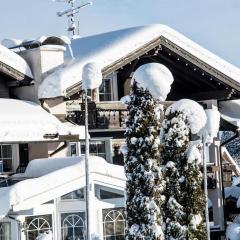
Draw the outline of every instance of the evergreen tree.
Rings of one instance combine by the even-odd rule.
[[[162,148],[161,155],[163,167],[163,177],[166,182],[166,186],[163,194],[166,198],[163,207],[163,215],[165,227],[165,231],[164,232],[166,240],[176,239],[179,240],[192,240],[196,239],[201,240],[206,240],[206,231],[203,224],[204,202],[204,194],[202,188],[202,175],[199,168],[199,164],[201,160],[201,154],[197,144],[197,146],[190,141],[191,130],[188,120],[188,116],[181,111],[168,111],[162,125],[161,132],[161,138]]]
[[[161,213],[160,209],[162,200],[161,197],[162,186],[161,181],[161,175],[159,169],[159,147],[158,138],[160,127],[159,120],[156,115],[157,102],[148,91],[138,86],[137,82],[134,82],[131,90],[130,101],[128,104],[129,115],[126,122],[127,128],[125,133],[127,145],[127,152],[125,156],[125,171],[127,179],[126,186],[126,220],[127,224],[126,233],[126,240],[136,239],[153,240],[153,239],[160,240],[164,239],[161,226],[162,222]]]

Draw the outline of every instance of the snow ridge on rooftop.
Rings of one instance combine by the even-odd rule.
[[[155,40],[162,36],[169,40],[178,46],[204,62],[228,76],[240,84],[240,69],[234,66],[200,46],[176,31],[164,25],[157,24],[148,26],[129,28],[82,38],[74,39],[71,44],[71,45],[75,59],[71,61],[67,61],[65,66],[47,77],[43,81],[39,88],[39,98],[49,98],[61,96],[65,96],[67,88],[71,87],[81,81],[82,69],[84,65],[90,62],[96,62],[100,63],[102,69],[112,64],[118,60],[125,57],[154,40]],[[69,54],[66,55],[66,60],[69,60]]]

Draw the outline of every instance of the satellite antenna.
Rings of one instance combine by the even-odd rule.
[[[78,36],[79,34],[79,23],[77,27],[76,24],[75,16],[78,12],[79,14],[80,9],[86,6],[91,5],[92,5],[92,2],[88,1],[79,5],[75,6],[75,1],[77,0],[53,0],[56,2],[64,2],[68,4],[69,6],[70,7],[66,10],[57,12],[57,16],[59,17],[66,16],[68,17],[68,27],[67,31],[70,33],[72,33],[72,36],[76,35],[76,29],[78,29]]]

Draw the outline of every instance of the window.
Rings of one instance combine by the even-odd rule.
[[[100,199],[107,199],[120,198],[124,198],[124,195],[113,192],[108,191],[100,189]]]
[[[0,145],[0,172],[11,172],[13,171],[12,164],[13,157],[12,156],[12,145]]]
[[[70,155],[71,157],[75,157],[78,156],[77,143],[70,143],[69,148],[70,146]]]
[[[61,214],[61,222],[62,236],[62,240],[84,240],[85,238],[85,228],[84,224],[85,218],[85,214],[83,213],[77,212],[79,213],[65,213]]]
[[[61,197],[61,200],[77,200],[84,199],[84,188],[77,190],[66,194]]]
[[[112,99],[112,79],[110,78],[106,79],[104,79],[103,78],[102,83],[99,88],[99,100],[102,101],[111,101]]]
[[[43,216],[38,216],[26,217],[25,222],[26,220],[26,240],[35,240],[38,235],[52,230],[52,216],[50,215],[41,215]]]
[[[117,208],[115,209],[103,209],[103,226],[104,240],[124,240],[125,238],[125,226],[124,209],[122,208]]]
[[[90,147],[89,151],[91,155],[93,155],[101,157],[105,159],[106,159],[106,145],[105,141],[101,141],[94,140],[90,141]],[[85,142],[81,142],[81,154],[85,154]]]
[[[0,222],[0,240],[11,240],[11,227],[10,223],[8,223]]]

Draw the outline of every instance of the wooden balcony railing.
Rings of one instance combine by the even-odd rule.
[[[113,102],[111,103],[101,103],[97,104],[93,103],[89,103],[88,108],[88,119],[89,129],[124,129],[126,126],[125,121],[127,117],[128,113],[128,112],[125,105],[121,103],[117,102]],[[82,105],[80,111],[75,111],[69,112],[68,117],[71,121],[75,122],[76,124],[83,125],[85,124],[85,112],[84,105]]]

